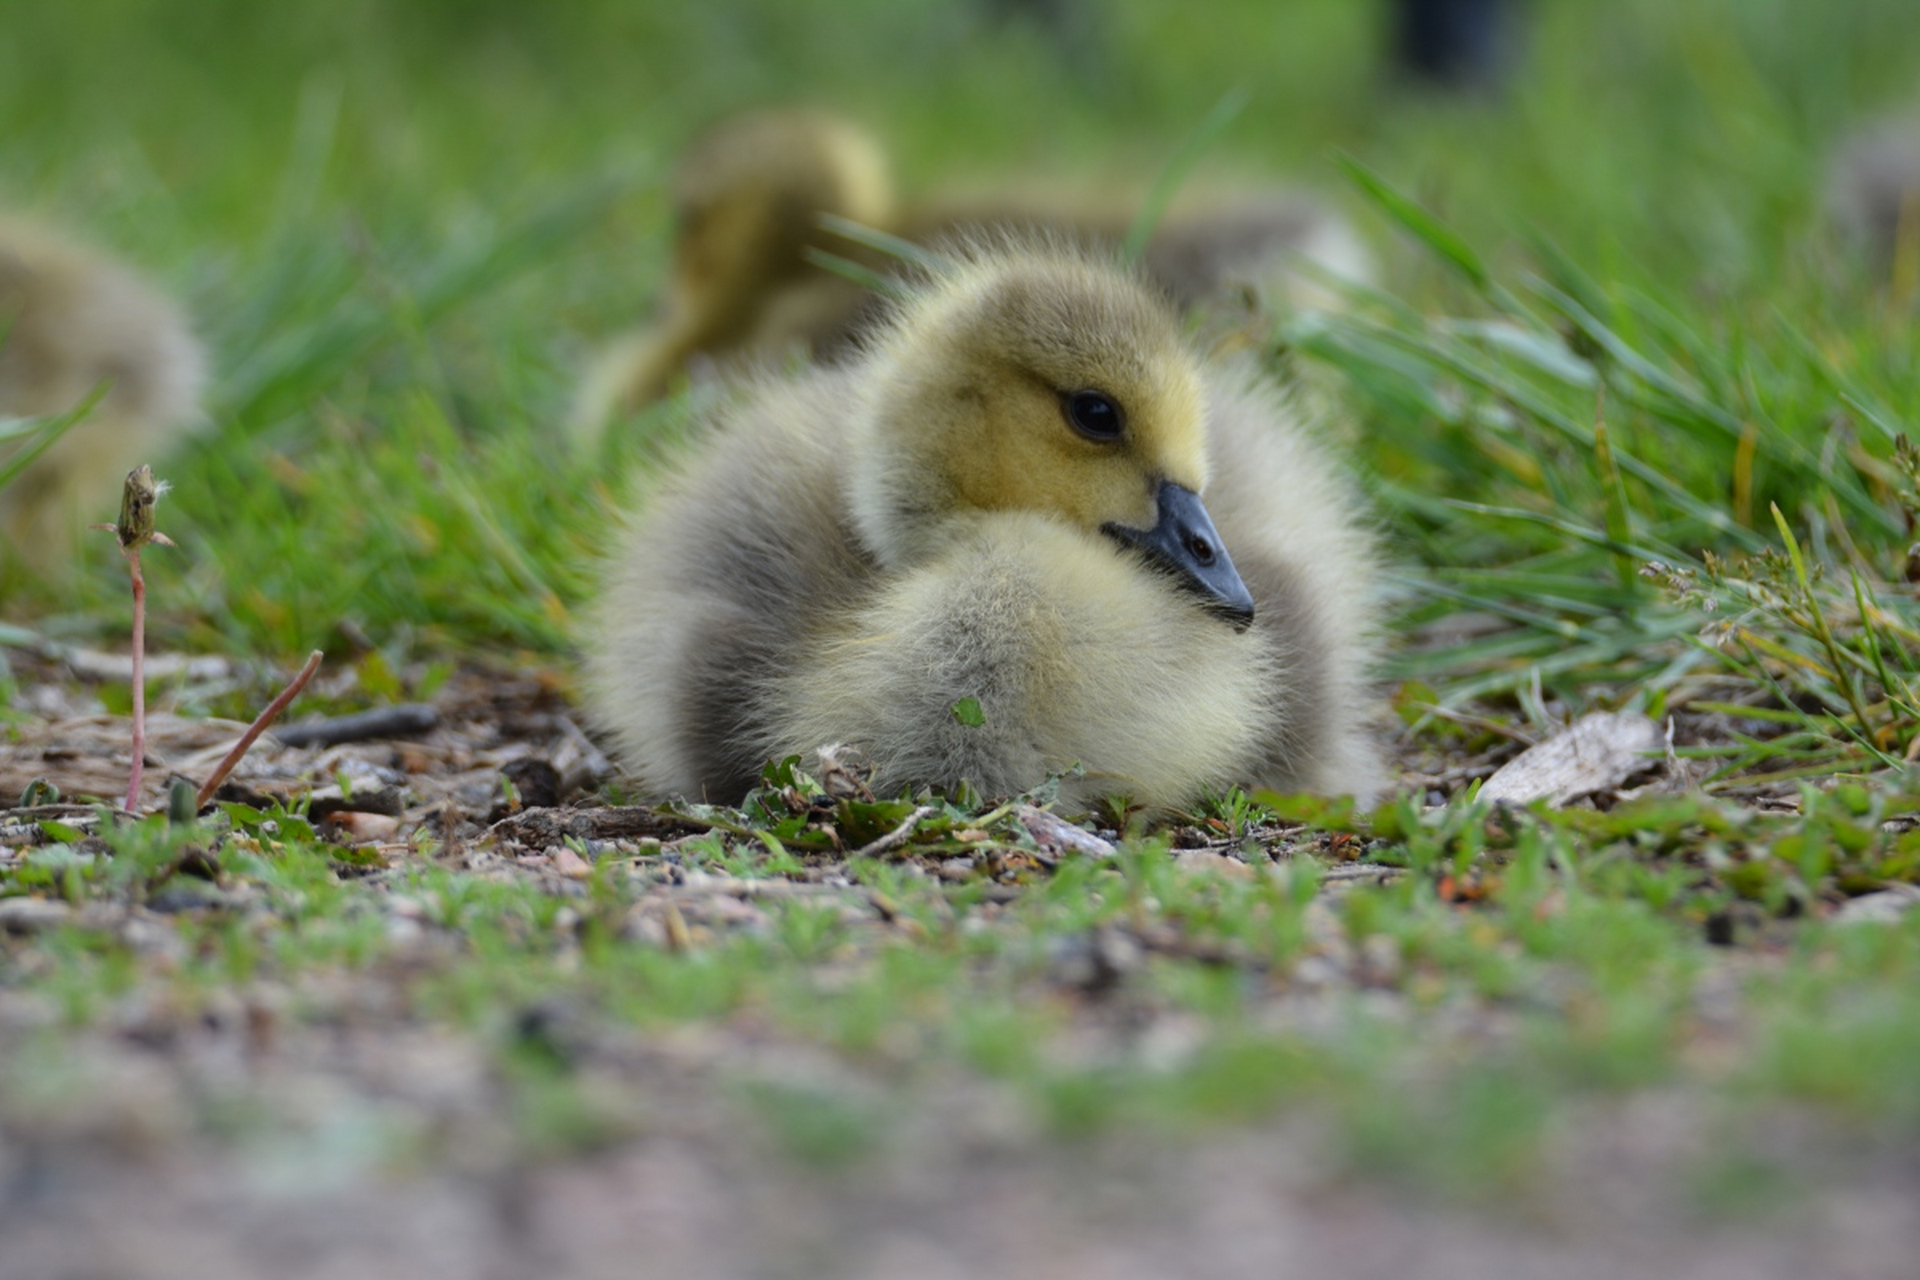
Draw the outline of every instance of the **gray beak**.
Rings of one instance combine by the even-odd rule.
[[[1109,523],[1102,530],[1123,544],[1141,551],[1157,567],[1176,576],[1183,586],[1201,595],[1209,608],[1243,631],[1250,625],[1254,614],[1254,600],[1235,568],[1198,494],[1180,485],[1164,480],[1157,491],[1157,523],[1147,531]]]

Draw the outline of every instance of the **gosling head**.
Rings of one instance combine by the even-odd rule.
[[[849,499],[862,538],[884,563],[905,563],[937,551],[959,520],[985,512],[1038,512],[1113,542],[1197,594],[1208,607],[1241,628],[1252,620],[1253,603],[1200,498],[1208,477],[1203,379],[1164,302],[1127,274],[1075,252],[1039,247],[973,249],[908,302],[871,352],[872,377],[856,419]]]
[[[799,109],[775,109],[741,115],[712,128],[689,145],[676,168],[671,186],[677,235],[669,306],[696,344],[729,340],[750,323],[767,290],[813,269],[804,257],[807,246],[826,243],[819,216],[827,212],[873,226],[888,219],[893,208],[885,160],[876,143],[854,127],[824,113]]]

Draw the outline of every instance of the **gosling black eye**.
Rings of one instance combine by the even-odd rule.
[[[1124,425],[1124,419],[1119,404],[1103,393],[1089,389],[1066,394],[1063,401],[1063,411],[1070,425],[1086,438],[1101,442],[1110,442],[1120,439]]]

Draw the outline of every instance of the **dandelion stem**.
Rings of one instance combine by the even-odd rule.
[[[145,747],[144,622],[146,592],[140,557],[141,549],[150,543],[171,546],[173,542],[154,528],[154,508],[167,487],[155,479],[149,466],[142,465],[129,472],[124,481],[120,517],[116,524],[93,526],[114,534],[129,565],[133,602],[131,649],[131,690],[132,756],[125,810],[135,812],[139,801]]]
[[[145,585],[141,567],[139,545],[134,545],[123,550],[130,567],[133,601],[131,652],[131,692],[132,754],[129,785],[124,807],[129,813],[135,811],[139,800],[144,760],[145,739],[144,630]]]

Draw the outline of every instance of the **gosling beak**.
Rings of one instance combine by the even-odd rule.
[[[1103,525],[1103,531],[1125,545],[1139,549],[1156,566],[1177,575],[1181,585],[1200,594],[1209,608],[1232,622],[1236,630],[1246,630],[1254,616],[1254,603],[1250,592],[1238,574],[1198,494],[1170,481],[1162,481],[1157,491],[1157,522],[1152,529],[1141,530],[1113,523]]]

